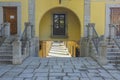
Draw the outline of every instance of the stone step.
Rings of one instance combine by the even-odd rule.
[[[0,62],[12,61],[12,59],[0,59]]]
[[[120,50],[114,49],[110,49],[112,50],[107,50],[107,52],[120,52]]]
[[[0,53],[0,56],[4,56],[2,57],[7,56],[13,56],[12,53],[12,52],[5,53],[4,51],[4,53]]]
[[[107,56],[120,56],[120,53],[115,53],[113,54],[107,54]]]
[[[113,42],[108,42],[107,45],[117,45]]]
[[[114,59],[112,60],[116,59],[119,59],[120,61],[120,56],[108,56],[107,59]]]
[[[4,51],[8,50],[12,50],[14,48],[10,47],[0,47],[0,50],[6,50]]]
[[[117,61],[109,60],[108,63],[120,64],[120,61]]]
[[[12,61],[0,61],[0,64],[8,64],[6,65],[11,64],[12,64]]]
[[[118,46],[116,45],[107,45],[108,48],[116,48]]]
[[[119,50],[119,48],[117,47],[114,48],[110,47],[108,48],[106,49],[108,50],[112,50],[110,49]]]
[[[119,53],[120,55],[120,52],[107,52],[107,54],[118,54]]]
[[[0,56],[0,59],[12,59],[14,57],[10,56]]]

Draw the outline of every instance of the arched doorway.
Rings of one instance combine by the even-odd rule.
[[[39,27],[39,32],[40,42],[42,42],[43,40],[44,45],[41,46],[44,46],[45,44],[45,41],[65,41],[63,42],[67,45],[71,45],[74,46],[69,48],[70,50],[68,50],[75,53],[76,47],[75,45],[78,44],[79,46],[78,42],[80,41],[81,33],[81,28],[80,21],[75,13],[69,9],[61,7],[55,7],[57,8],[53,8],[46,12],[43,16],[40,22]],[[44,52],[44,53],[49,51],[43,50]],[[72,48],[74,50],[71,50]],[[75,42],[76,44],[73,43]],[[75,56],[74,53],[73,55]],[[50,45],[49,43],[48,45]]]

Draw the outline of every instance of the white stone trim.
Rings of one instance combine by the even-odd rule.
[[[3,9],[4,8],[0,7],[0,26],[3,22]]]
[[[33,32],[35,35],[35,0],[28,0],[29,2],[28,14],[29,16],[28,15],[29,19],[29,21],[33,26],[33,30],[34,28]]]
[[[21,36],[21,23],[22,25],[21,20],[21,13],[22,15],[21,7],[21,3],[19,2],[0,2],[0,7],[6,6],[10,7],[9,6],[13,7],[11,6],[17,7],[17,35],[20,36]],[[0,13],[0,15],[1,15],[1,14]]]
[[[90,23],[90,0],[85,0],[84,3],[84,37],[87,37],[88,32],[87,31],[86,25],[89,23]]]
[[[105,34],[104,33],[105,37],[105,38],[109,37],[109,30],[110,18],[110,8],[115,7],[120,7],[120,4],[106,4],[106,21]]]

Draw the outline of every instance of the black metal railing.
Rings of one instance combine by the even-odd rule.
[[[100,39],[94,27],[92,27],[93,29],[93,35],[92,39],[97,52],[98,52],[98,44],[100,41]]]
[[[21,50],[22,48],[21,52],[22,50],[22,56],[24,54],[24,50],[26,46],[28,38],[27,40],[27,26],[25,26],[25,28],[22,34],[21,41]]]
[[[5,24],[3,24],[5,23],[1,24],[0,29],[0,37],[4,37],[5,33]]]
[[[100,37],[99,37],[97,32],[96,31],[94,27],[95,27],[95,24],[93,23],[89,23],[87,26],[87,37],[91,39],[92,40],[98,54],[98,45],[100,41]]]
[[[1,24],[0,29],[0,47],[5,40],[6,39],[5,34],[5,28],[6,24],[5,23]]]

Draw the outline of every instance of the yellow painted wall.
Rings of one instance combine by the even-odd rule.
[[[78,18],[78,22],[75,23],[75,24],[79,22],[81,26],[80,26],[79,30],[80,30],[79,34],[82,35],[83,35],[83,32],[84,28],[83,30],[84,20],[84,0],[62,0],[61,6],[58,2],[60,1],[58,0],[36,0],[36,7],[35,5],[36,9],[36,19],[35,17],[36,23],[36,35],[39,36],[39,32],[41,37],[40,39],[43,40],[51,40],[50,37],[50,31],[46,31],[47,32],[46,34],[43,30],[43,26],[45,30],[47,27],[48,29],[49,30],[50,30],[50,24],[51,26],[50,22],[51,18],[50,17],[50,12],[48,13],[45,12],[49,12],[47,11],[52,10],[54,8],[61,7],[66,8],[74,13]],[[78,40],[78,38],[74,38],[76,37],[72,36],[76,34],[71,34],[72,33],[70,32],[69,32],[70,34],[69,35],[72,37],[68,39],[73,40]],[[79,28],[72,29],[74,28],[69,28],[74,32],[76,31],[78,33],[77,29]],[[74,27],[73,26],[74,23],[70,26]],[[48,20],[47,22],[46,20],[47,18]],[[73,20],[71,21],[75,22]],[[38,30],[42,29],[41,30],[41,31]],[[44,15],[47,14],[49,15]],[[45,21],[44,19],[45,18]],[[45,25],[47,26],[44,26]],[[45,36],[42,36],[43,35]],[[80,37],[79,38],[80,40]]]
[[[22,12],[21,16],[22,15],[21,21],[22,23],[22,31],[24,28],[24,23],[27,22],[28,22],[28,0],[0,0],[0,2],[20,2],[21,4]]]
[[[95,23],[96,27],[95,25],[96,31],[97,31],[99,35],[103,35],[105,30],[106,22],[106,4],[120,4],[120,1],[116,0],[118,1],[114,1],[102,0],[91,0],[91,9],[90,13],[91,11],[91,16],[90,16],[92,24],[93,23]]]
[[[80,27],[79,21],[75,14],[74,15],[71,11],[64,9],[66,8],[55,8],[55,9],[48,11],[43,17],[40,23],[40,33],[39,31],[40,35],[39,33],[40,39],[41,40],[57,40],[53,38],[51,38],[51,35],[52,31],[51,33],[52,23],[52,16],[53,18],[52,14],[55,13],[65,13],[66,15],[66,17],[67,21],[66,19],[67,23],[66,21],[68,32],[68,38],[67,39],[65,38],[64,40],[79,40],[80,38],[80,31],[81,25]],[[59,41],[61,39],[60,37]]]
[[[40,42],[41,46],[41,49],[39,51],[39,57],[43,58],[47,57],[49,52],[51,48],[52,41],[42,41]]]
[[[67,41],[65,42],[66,46],[67,47],[69,52],[72,57],[76,57],[76,48],[80,49],[80,46],[78,42],[74,41]]]

